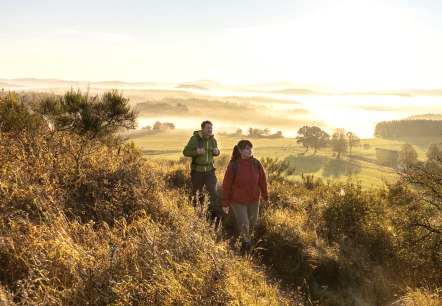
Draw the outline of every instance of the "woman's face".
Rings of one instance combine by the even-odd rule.
[[[252,149],[251,147],[246,145],[247,146],[243,149],[239,149],[240,155],[241,153],[241,158],[243,159],[247,159],[251,157],[253,153],[252,154]]]

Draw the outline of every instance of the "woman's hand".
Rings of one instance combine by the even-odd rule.
[[[226,214],[230,213],[229,212],[229,207],[228,206],[226,207],[222,207],[223,212]]]
[[[270,200],[265,200],[263,203],[263,205],[266,207],[264,208],[269,208],[270,206]]]

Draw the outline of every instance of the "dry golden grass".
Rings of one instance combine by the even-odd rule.
[[[407,293],[400,299],[396,302],[391,305],[406,306],[438,306],[442,305],[442,292],[439,290],[431,290],[424,288],[419,288],[414,290],[409,288]]]
[[[205,219],[204,213],[193,208],[184,189],[169,187],[183,182],[183,178],[172,173],[183,168],[183,164],[169,167],[144,160],[138,150],[128,144],[116,149],[94,141],[81,145],[81,138],[65,134],[48,135],[46,130],[34,135],[2,133],[0,149],[0,210],[1,214],[0,235],[1,288],[0,297],[3,304],[48,305],[171,305],[208,305],[219,304],[288,305],[292,303],[277,287],[268,280],[263,270],[246,258],[237,256]]]

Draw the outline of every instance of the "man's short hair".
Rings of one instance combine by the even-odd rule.
[[[204,129],[205,125],[208,124],[213,125],[211,121],[207,120],[203,121],[201,124],[201,128]]]

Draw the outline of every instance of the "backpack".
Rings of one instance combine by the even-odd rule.
[[[230,165],[232,169],[233,173],[233,178],[235,178],[237,174],[238,167],[238,163],[236,159],[232,161],[231,161]],[[252,157],[252,160],[259,174],[261,168],[260,163],[256,158]]]

